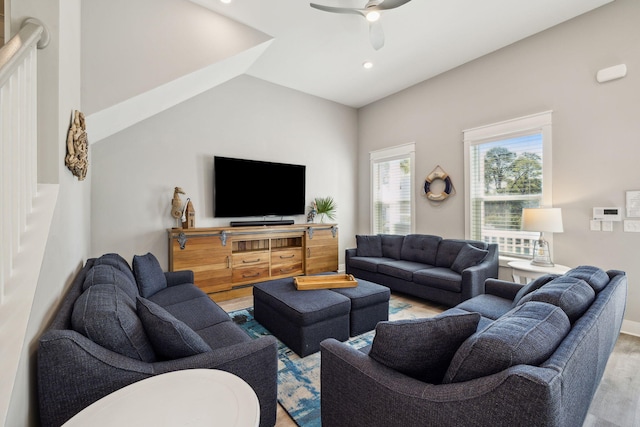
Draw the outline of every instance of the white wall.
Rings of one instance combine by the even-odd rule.
[[[186,0],[110,0],[83,0],[82,6],[82,107],[86,115],[91,114],[224,59],[267,40],[271,37]]]
[[[553,109],[553,206],[563,208],[565,233],[554,235],[554,258],[557,263],[573,266],[588,264],[608,269],[621,269],[628,273],[630,285],[626,317],[629,321],[640,322],[640,291],[635,284],[640,277],[640,265],[637,261],[640,234],[623,232],[621,223],[614,224],[614,232],[589,232],[589,220],[594,206],[625,206],[625,190],[640,190],[640,175],[638,171],[640,123],[640,56],[637,49],[640,44],[640,3],[636,0],[618,0],[613,3],[427,81],[361,109],[359,113],[359,171],[358,232],[369,231],[369,198],[368,153],[372,150],[416,140],[417,186],[421,187],[425,176],[437,165],[441,165],[452,177],[457,194],[440,205],[434,205],[418,194],[417,232],[456,237],[464,237],[464,180],[462,130]],[[595,82],[596,70],[626,62],[629,72],[626,78],[604,84]]]
[[[59,184],[58,200],[40,274],[40,278],[31,310],[20,364],[6,422],[6,426],[19,426],[38,425],[35,368],[35,354],[38,339],[50,320],[62,295],[86,258],[89,246],[90,171],[88,181],[78,182],[64,166],[64,157],[66,153],[66,134],[70,123],[71,111],[80,107],[80,0],[53,1],[49,0],[14,0],[11,5],[12,23],[12,33],[16,32],[24,17],[31,16],[40,19],[48,28],[52,36],[50,45],[38,53],[39,117],[39,182]]]
[[[347,240],[353,239],[355,229],[357,110],[247,76],[241,76],[93,145],[92,150],[92,255],[97,256],[109,252],[118,252],[130,261],[134,254],[154,253],[165,268],[168,263],[167,229],[176,224],[170,214],[170,203],[175,186],[183,187],[194,206],[197,227],[228,226],[230,218],[213,218],[213,156],[217,155],[307,165],[307,202],[318,196],[333,196],[337,202],[341,260]],[[247,184],[246,192],[237,197],[248,197],[261,189],[261,182]],[[296,223],[306,222],[305,215],[294,217]]]

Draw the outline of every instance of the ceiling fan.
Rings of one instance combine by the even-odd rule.
[[[369,0],[363,8],[356,8],[334,7],[310,3],[310,7],[327,12],[349,14],[355,14],[363,16],[369,23],[369,31],[371,44],[377,51],[384,46],[384,35],[380,21],[381,12],[399,7],[407,3],[412,0]]]

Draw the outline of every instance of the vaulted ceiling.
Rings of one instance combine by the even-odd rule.
[[[369,42],[368,24],[362,16],[351,14],[335,14],[312,9],[306,0],[233,0],[227,5],[218,0],[190,0],[274,37],[274,41],[248,70],[247,74],[287,87],[354,107],[360,107],[494,51],[603,5],[614,0],[414,0],[398,8],[384,12],[381,20],[386,40],[384,48],[376,51]],[[364,7],[366,0],[313,0],[313,2],[336,7]],[[367,70],[361,65],[366,61],[371,61],[374,67]]]

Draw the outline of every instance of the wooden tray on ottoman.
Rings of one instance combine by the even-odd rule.
[[[345,288],[357,287],[358,283],[352,274],[335,274],[334,275],[302,276],[294,277],[294,284],[298,290],[311,290],[322,289]]]

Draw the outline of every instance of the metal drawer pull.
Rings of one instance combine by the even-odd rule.
[[[280,255],[280,259],[290,259],[295,257],[295,255],[293,254],[288,256]]]
[[[259,271],[258,273],[252,274],[243,274],[242,278],[248,278],[259,277],[260,275]]]
[[[246,264],[251,263],[256,263],[260,262],[261,259],[259,257],[258,259],[252,260],[243,260],[242,262]]]

